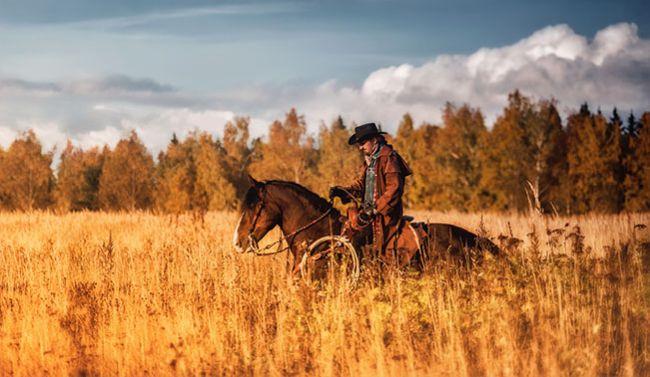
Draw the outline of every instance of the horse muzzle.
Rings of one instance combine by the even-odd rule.
[[[246,241],[244,245],[240,245],[238,241],[233,242],[233,245],[236,252],[240,254],[251,253],[253,253],[259,249],[258,241],[251,235],[249,235],[246,239]]]
[[[248,240],[248,244],[246,250],[246,252],[253,253],[258,251],[259,249],[259,245],[257,240],[251,235],[249,235],[247,239]]]

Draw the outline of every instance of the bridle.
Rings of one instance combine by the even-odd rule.
[[[263,208],[264,210],[264,205],[265,201],[264,201],[266,194],[262,194],[265,195],[260,199],[260,204],[256,210],[254,217],[246,238],[247,238],[250,246],[249,246],[255,254],[259,249],[258,241],[253,237],[253,233],[255,229],[257,221],[261,215]]]
[[[277,254],[290,249],[290,244],[288,240],[303,231],[314,225],[329,215],[333,208],[332,202],[330,199],[328,209],[322,214],[304,226],[301,227],[287,235],[280,235],[278,240],[262,248],[260,248],[257,240],[252,236],[257,223],[265,206],[266,192],[260,199],[260,203],[254,215],[253,220],[248,232],[247,237],[250,251],[256,255],[264,256]],[[269,252],[267,251],[276,246],[277,244],[277,250]],[[286,241],[287,245],[282,249],[282,242]]]

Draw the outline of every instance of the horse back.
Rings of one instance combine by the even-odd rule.
[[[436,257],[455,256],[464,257],[469,251],[482,253],[487,251],[495,255],[500,254],[500,249],[491,241],[487,237],[482,237],[461,227],[452,224],[440,223],[415,223],[415,225],[423,235],[426,240],[426,247],[431,257]]]

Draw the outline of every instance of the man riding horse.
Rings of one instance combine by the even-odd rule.
[[[381,132],[374,123],[367,123],[355,128],[355,132],[348,141],[349,145],[357,145],[364,155],[364,162],[359,177],[349,186],[335,186],[331,188],[329,194],[330,198],[339,197],[345,204],[354,198],[361,202],[360,212],[355,216],[350,216],[350,231],[354,232],[353,239],[355,244],[372,244],[373,250],[377,253],[382,253],[391,248],[390,244],[396,241],[402,224],[403,209],[402,198],[406,177],[413,173],[406,162],[382,136],[386,132]]]

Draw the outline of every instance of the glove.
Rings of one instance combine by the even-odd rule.
[[[347,199],[347,195],[349,195],[339,186],[334,186],[330,188],[329,193],[329,198],[331,199],[335,199],[333,198],[338,197],[342,199],[342,200]]]
[[[358,215],[359,224],[360,223],[363,225],[370,223],[371,219],[371,215],[364,211],[361,211]]]
[[[359,213],[358,217],[360,221],[361,222],[365,224],[370,223],[375,215],[376,215],[376,211],[375,210],[371,208],[366,208],[368,209],[364,209]]]
[[[371,205],[366,205],[364,204],[361,209],[362,212],[366,213],[369,217],[373,217],[378,214],[377,210]]]
[[[332,199],[338,196],[339,196],[339,187],[337,186],[331,186],[329,190],[329,195],[328,195],[330,199]]]

